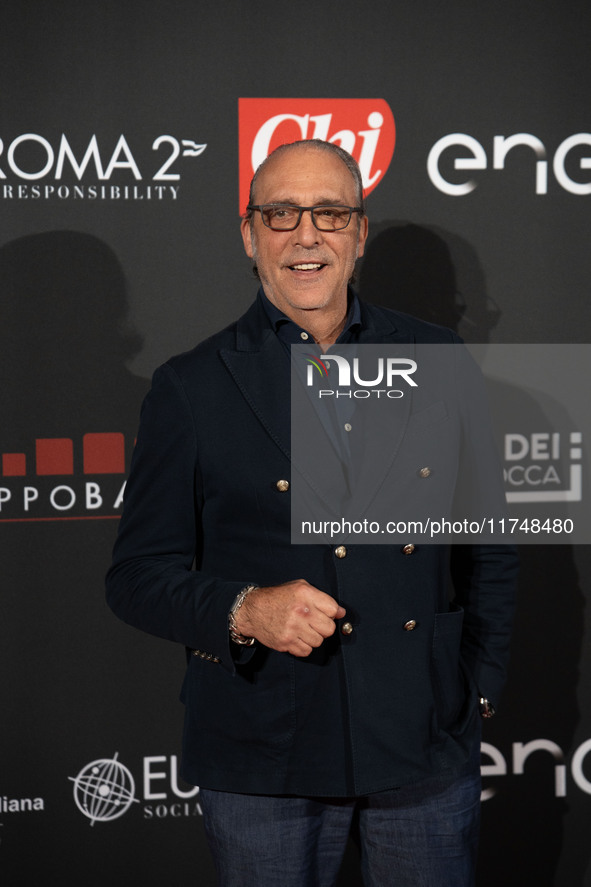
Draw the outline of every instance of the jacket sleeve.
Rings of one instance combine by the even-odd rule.
[[[450,566],[455,592],[455,600],[464,610],[462,642],[462,657],[473,678],[479,694],[487,698],[496,706],[505,681],[509,654],[509,645],[514,611],[515,591],[518,563],[516,546],[484,544],[480,545],[452,545]]]
[[[208,575],[193,567],[199,564],[203,538],[201,522],[201,492],[194,418],[185,390],[172,367],[166,364],[154,373],[152,387],[143,404],[139,431],[125,493],[123,513],[106,582],[108,604],[123,621],[142,630],[217,657],[233,672],[235,656],[243,657],[249,653],[231,642],[228,632],[228,613],[237,594],[251,580],[231,581]]]
[[[505,682],[515,602],[518,563],[517,546],[505,543],[498,532],[488,535],[481,533],[475,544],[451,545],[451,570],[457,602],[464,610],[462,656],[474,679],[478,692],[496,705]],[[506,505],[501,465],[495,443],[485,384],[481,372],[463,345],[455,345],[456,367],[456,384],[460,393],[463,433],[460,473],[467,488],[460,500],[462,511],[459,518],[477,516],[479,520],[492,518],[494,527],[499,525],[497,518],[505,514]]]

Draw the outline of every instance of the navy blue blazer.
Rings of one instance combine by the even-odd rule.
[[[389,545],[347,545],[345,557],[335,554],[338,544],[290,545],[290,492],[276,482],[291,479],[289,391],[283,371],[286,357],[259,300],[236,323],[158,369],[144,405],[107,587],[108,604],[126,623],[187,646],[188,667],[181,695],[186,707],[182,770],[185,780],[211,789],[269,794],[357,796],[416,781],[443,770],[461,771],[479,739],[478,694],[496,701],[504,681],[516,576],[516,552],[507,545],[413,545],[412,538]],[[338,631],[304,659],[256,645],[242,648],[228,639],[228,612],[238,592],[249,583],[267,586],[302,577],[344,605],[352,633]],[[361,342],[459,342],[450,331],[380,307],[363,304]]]

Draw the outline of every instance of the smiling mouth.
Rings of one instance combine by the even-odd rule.
[[[322,263],[300,263],[289,266],[290,270],[299,271],[310,272],[319,270],[326,266]]]

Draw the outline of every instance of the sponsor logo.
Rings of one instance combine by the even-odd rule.
[[[508,136],[494,135],[491,155],[487,156],[485,147],[474,137],[465,133],[452,133],[444,136],[437,141],[430,150],[427,161],[427,169],[430,180],[437,189],[450,196],[464,196],[475,190],[479,183],[477,177],[468,177],[464,174],[456,175],[462,171],[483,171],[488,169],[490,158],[493,170],[504,170],[508,163],[520,163],[519,159],[528,154],[523,148],[529,149],[528,166],[532,182],[535,182],[535,194],[542,195],[548,194],[548,152],[543,142],[537,137],[529,133],[519,133]],[[591,194],[591,180],[579,181],[581,171],[591,170],[591,133],[577,133],[566,138],[558,147],[552,160],[552,168],[555,179],[559,186],[570,194],[583,196]],[[520,150],[508,160],[508,155],[516,148]]]
[[[23,133],[6,144],[0,137],[0,197],[6,200],[67,200],[106,201],[177,200],[179,196],[182,164],[183,159],[199,157],[208,146],[190,139],[179,139],[170,135],[158,135],[151,143],[152,154],[148,154],[146,146],[135,144],[122,133],[116,142],[99,141],[94,133],[85,145],[63,133],[58,141],[53,143],[43,135],[36,133]]]
[[[194,786],[184,789],[179,784],[177,755],[148,756],[143,758],[142,765],[141,792],[136,793],[136,781],[130,769],[119,762],[117,753],[111,758],[104,758],[93,761],[82,768],[76,777],[67,777],[73,784],[73,797],[78,810],[89,819],[92,826],[96,822],[109,822],[122,816],[130,810],[133,804],[138,804],[145,820],[177,819],[203,815],[197,799],[200,787]]]
[[[95,822],[108,823],[136,810],[144,820],[182,819],[203,815],[198,799],[200,787],[192,786],[185,789],[179,786],[177,755],[144,756],[141,765],[142,775],[134,779],[131,769],[121,763],[116,753],[112,758],[101,758],[84,766],[76,777],[67,777],[73,784],[73,799],[79,812],[90,821],[91,827]],[[513,742],[507,752],[487,742],[481,742],[481,771],[483,779],[482,801],[486,801],[503,792],[499,778],[510,776],[527,776],[528,767],[532,767],[534,757],[539,761],[544,754],[551,769],[548,776],[549,789],[556,798],[567,797],[570,782],[586,795],[591,795],[591,782],[586,772],[588,756],[591,752],[591,739],[587,739],[567,755],[557,743],[547,738],[540,738],[525,742]],[[18,812],[44,809],[43,798],[15,800],[0,798],[0,812]]]
[[[10,798],[6,796],[0,796],[0,813],[4,814],[9,813],[18,813],[39,811],[43,811],[45,807],[44,799],[40,797],[30,798]]]
[[[357,160],[361,171],[365,196],[374,190],[387,171],[393,155],[395,143],[395,124],[391,109],[383,99],[301,99],[273,98],[240,98],[239,104],[239,211],[244,213],[248,200],[250,182],[256,169],[272,150],[283,144],[304,139],[319,139],[334,143],[346,150]]]
[[[0,522],[119,518],[125,486],[126,456],[126,443],[123,433],[90,433],[82,435],[80,445],[72,438],[37,438],[29,452],[7,452],[0,454]]]
[[[554,797],[566,797],[568,784],[568,768],[576,786],[586,794],[591,794],[591,782],[584,773],[585,760],[591,751],[591,739],[587,740],[575,749],[567,766],[562,748],[552,740],[542,738],[526,742],[513,742],[510,754],[505,755],[496,747],[483,741],[481,745],[481,754],[486,757],[482,760],[481,771],[483,778],[506,776],[511,773],[515,775],[524,775],[527,760],[535,753],[546,752],[551,756],[554,768]],[[493,787],[484,787],[481,800],[487,800],[497,794],[497,789]]]
[[[134,802],[139,803],[135,797],[135,783],[132,775],[126,767],[119,763],[116,753],[112,759],[98,759],[85,766],[76,777],[68,777],[74,783],[73,796],[79,811],[89,818],[91,826],[96,822],[106,822],[122,816]]]
[[[529,434],[517,433],[506,433],[504,440],[504,475],[507,503],[578,502],[582,500],[582,433],[577,431],[568,433],[552,432],[537,432]]]

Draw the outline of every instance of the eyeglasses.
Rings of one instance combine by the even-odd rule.
[[[274,231],[291,231],[296,229],[300,223],[303,212],[309,211],[314,225],[320,231],[335,231],[345,229],[349,224],[353,213],[363,213],[363,208],[338,205],[303,206],[283,204],[266,204],[264,205],[248,205],[246,209],[250,211],[259,210],[264,225]]]

